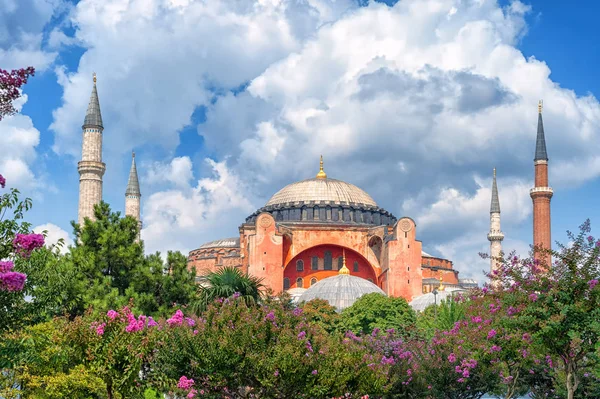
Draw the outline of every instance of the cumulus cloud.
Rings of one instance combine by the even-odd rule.
[[[36,151],[40,138],[40,133],[34,126],[31,117],[18,113],[4,118],[0,122],[0,134],[2,142],[2,149],[0,152],[0,172],[7,180],[7,184],[12,187],[19,187],[20,190],[31,190],[39,187],[41,183],[36,177],[30,166],[37,158]],[[24,95],[14,102],[15,109],[20,112],[23,106],[27,101],[27,95]]]
[[[45,244],[47,247],[52,248],[57,245],[58,242],[61,238],[63,241],[63,245],[60,249],[60,252],[64,254],[64,253],[68,252],[68,247],[73,245],[73,241],[70,236],[68,232],[56,225],[51,223],[47,223],[42,225],[37,226],[32,229],[35,233],[39,234],[43,234],[44,231],[46,231],[46,235]]]
[[[336,19],[352,4],[352,0],[332,1],[321,0],[293,1],[242,1],[102,0],[85,0],[79,2],[69,16],[76,31],[74,39],[88,50],[82,57],[77,71],[72,73],[62,68],[57,69],[60,84],[64,87],[63,105],[54,112],[54,121],[51,127],[56,134],[55,151],[78,156],[80,149],[78,134],[91,88],[91,75],[94,70],[98,75],[98,89],[107,131],[105,145],[109,151],[135,147],[148,142],[154,142],[170,149],[177,147],[179,130],[188,125],[195,107],[209,104],[214,91],[228,90],[244,84],[258,75],[271,63],[298,49],[305,38],[310,35],[322,24]]]
[[[141,235],[147,248],[154,251],[180,250],[186,252],[199,246],[206,241],[224,236],[237,236],[237,227],[247,215],[254,210],[248,197],[244,182],[227,168],[225,162],[218,162],[208,159],[206,160],[213,172],[212,176],[200,179],[184,188],[156,192],[150,195],[143,205],[143,222],[144,226]]]
[[[176,157],[167,163],[155,162],[143,168],[146,172],[144,179],[148,184],[170,183],[176,186],[184,188],[188,186],[193,177],[192,162],[190,158],[186,156],[187,157]]]
[[[50,22],[52,18],[65,12],[70,3],[63,0],[0,0],[0,65],[5,69],[14,69],[33,66],[40,72],[48,68],[57,56],[56,52],[45,50],[42,45],[44,27]]]
[[[118,151],[151,142],[171,151],[178,144],[178,135],[198,106],[205,106],[206,120],[197,127],[207,153],[214,154],[213,175],[191,184],[194,167],[187,160],[155,165],[147,175],[172,185],[169,189],[152,193],[144,205],[144,238],[149,249],[191,249],[205,240],[233,234],[247,213],[262,205],[273,192],[290,182],[315,175],[320,154],[324,154],[327,175],[357,184],[397,216],[409,215],[417,220],[419,237],[427,249],[457,260],[465,275],[476,275],[481,266],[470,257],[487,248],[491,168],[498,167],[504,231],[508,238],[529,217],[538,99],[545,99],[544,115],[552,184],[556,190],[599,177],[600,105],[594,96],[580,97],[550,79],[550,66],[534,57],[526,58],[516,46],[527,30],[525,18],[531,7],[515,0],[502,9],[496,1],[403,0],[391,7],[375,2],[357,8],[354,3],[324,0],[243,2],[82,0],[70,15],[76,30],[75,38],[87,48],[76,73],[59,69],[59,82],[64,87],[63,105],[54,112],[55,151],[78,155],[80,123],[89,97],[91,71],[96,69],[105,125],[111,133],[104,136],[108,151]],[[585,172],[578,171],[578,165],[589,165]]]

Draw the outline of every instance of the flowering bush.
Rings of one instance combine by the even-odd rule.
[[[20,87],[25,84],[30,76],[34,76],[36,70],[32,67],[27,67],[27,68],[9,71],[0,69],[0,121],[6,116],[16,113],[16,110],[13,105],[12,102],[21,96]],[[0,186],[4,187],[1,175],[0,177]]]

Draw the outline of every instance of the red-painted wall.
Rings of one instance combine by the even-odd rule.
[[[294,257],[286,266],[284,272],[284,279],[288,278],[290,282],[289,288],[298,288],[297,279],[302,277],[303,281],[303,288],[307,288],[311,286],[311,281],[314,277],[318,281],[338,274],[338,258],[341,257],[344,249],[340,246],[326,245],[320,245],[306,250]],[[345,249],[346,262],[346,266],[349,270],[351,275],[357,276],[371,281],[377,285],[377,278],[372,268],[366,260],[359,254],[349,249]],[[325,251],[330,251],[332,255],[332,270],[324,270],[324,265]],[[312,270],[312,258],[315,256],[319,258],[318,270]],[[303,271],[297,271],[297,260],[303,260]],[[354,262],[358,262],[358,271],[354,271]]]

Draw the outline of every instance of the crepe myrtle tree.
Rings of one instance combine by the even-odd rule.
[[[28,79],[35,74],[35,69],[32,67],[29,67],[20,69],[8,71],[0,68],[0,121],[5,117],[15,114],[17,111],[14,107],[13,102],[21,96],[20,88],[27,83]],[[2,180],[0,178],[0,186]]]
[[[498,292],[504,307],[511,307],[518,310],[513,316],[513,325],[531,336],[532,343],[547,353],[547,364],[561,385],[556,388],[565,389],[568,399],[573,399],[584,380],[599,366],[598,351],[598,343],[600,336],[600,287],[598,283],[600,279],[600,241],[591,235],[590,221],[586,220],[580,227],[577,235],[568,231],[569,245],[558,244],[558,250],[550,250],[538,247],[533,248],[530,258],[523,259],[511,254],[504,260],[499,270],[491,276],[494,280],[493,289]],[[544,265],[537,259],[544,259],[549,252],[554,260],[552,265]]]

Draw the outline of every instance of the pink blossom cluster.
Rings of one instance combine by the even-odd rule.
[[[600,281],[596,279],[591,279],[593,280],[588,281],[588,283],[590,290],[593,290],[598,283]]]
[[[177,385],[178,388],[184,390],[189,390],[187,395],[186,398],[193,398],[197,395],[197,390],[193,388],[194,382],[194,380],[185,376],[181,376]]]
[[[0,174],[0,186],[1,188],[5,188],[6,181],[4,177]]]
[[[26,275],[22,273],[12,271],[14,266],[13,261],[0,261],[0,290],[12,292],[21,291],[24,287],[26,279]]]
[[[44,244],[44,236],[41,234],[37,234],[17,234],[13,241],[13,247],[16,253],[21,256],[26,258],[29,257],[32,251],[38,248],[41,248]]]
[[[13,101],[20,97],[20,93],[19,88],[26,83],[29,77],[35,75],[35,69],[31,67],[10,71],[0,69],[0,120],[2,120],[3,116],[7,116],[16,113],[16,110],[12,104]]]
[[[171,318],[167,319],[167,324],[170,326],[178,326],[182,325],[184,320],[184,315],[183,313],[179,308]]]

